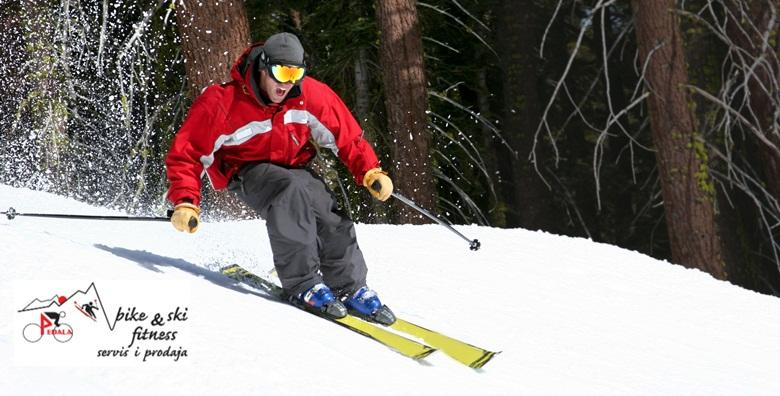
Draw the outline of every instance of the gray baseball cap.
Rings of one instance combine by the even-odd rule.
[[[265,55],[264,59],[262,59],[265,64],[277,64],[300,65],[304,65],[304,50],[298,38],[292,33],[283,32],[272,35],[266,40],[263,46],[263,50]]]

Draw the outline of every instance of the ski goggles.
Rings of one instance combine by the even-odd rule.
[[[298,82],[304,77],[306,69],[301,66],[292,66],[277,64],[272,64],[267,67],[270,76],[279,83],[292,83],[294,84]]]

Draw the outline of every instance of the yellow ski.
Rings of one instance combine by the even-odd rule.
[[[430,346],[440,350],[452,358],[461,363],[473,368],[481,368],[500,352],[494,352],[486,350],[422,327],[399,318],[397,318],[396,322],[390,326],[394,330],[408,334],[421,339]]]
[[[363,321],[351,315],[345,317],[340,319],[331,319],[334,321],[352,330],[381,343],[401,354],[416,360],[424,358],[437,350],[425,344],[422,344],[386,330],[371,323]]]
[[[363,321],[353,316],[349,315],[340,319],[332,319],[310,312],[325,319],[330,320],[349,329],[374,340],[407,357],[417,360],[422,359],[434,352],[436,349],[387,330],[378,325]],[[221,269],[221,273],[235,280],[266,291],[270,294],[282,300],[282,288],[270,281],[254,274],[237,265],[232,265]]]

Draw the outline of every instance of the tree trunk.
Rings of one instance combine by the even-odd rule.
[[[365,48],[360,48],[354,63],[355,103],[355,114],[364,131],[364,136],[375,148],[377,142],[375,134],[372,128],[368,128],[370,117],[370,103],[371,99],[370,92],[370,79],[367,56],[367,52]],[[375,223],[386,223],[388,220],[386,206],[377,200],[372,198],[368,198],[367,206],[371,208],[371,220]]]
[[[513,152],[503,154],[502,177],[502,191],[507,204],[506,220],[509,227],[521,227],[533,230],[542,229],[549,230],[553,228],[550,192],[541,179],[528,157],[533,147],[534,133],[541,117],[539,93],[537,83],[537,47],[540,41],[535,26],[534,13],[528,11],[534,7],[531,0],[514,1],[504,0],[498,4],[496,33],[503,79],[503,133]]]
[[[65,159],[70,143],[67,128],[69,113],[66,96],[66,76],[63,70],[62,45],[58,45],[56,40],[62,32],[57,29],[64,29],[61,22],[57,20],[60,14],[58,5],[47,1],[38,0],[26,2],[20,9],[19,20],[24,36],[24,56],[26,60],[18,72],[19,78],[29,87],[16,110],[19,117],[11,128],[11,135],[20,136],[28,135],[30,140],[26,144],[27,157],[37,162],[31,166],[35,171],[34,177],[43,179],[59,192],[70,193],[69,175]],[[29,122],[20,122],[26,118]]]
[[[0,7],[0,28],[5,33],[0,36],[0,58],[3,62],[0,66],[0,123],[5,144],[0,149],[7,149],[7,143],[10,137],[10,126],[18,109],[19,102],[25,94],[26,81],[20,72],[28,59],[28,55],[25,49],[25,35],[22,26],[22,12],[20,3],[10,3]]]
[[[225,82],[230,80],[230,68],[236,59],[251,42],[246,11],[243,1],[235,0],[213,0],[209,1],[186,1],[177,5],[176,11],[178,27],[181,38],[182,52],[186,63],[185,67],[188,80],[194,97],[198,95],[204,88],[212,84]]]
[[[411,0],[384,0],[376,2],[376,13],[381,32],[380,64],[382,68],[389,130],[394,142],[391,146],[392,157],[394,161],[391,172],[397,190],[426,209],[433,210],[436,204],[436,187],[432,172],[431,155],[431,139],[426,112],[428,106],[421,34],[415,2]],[[429,222],[422,215],[402,205],[398,205],[396,213],[398,222],[419,224]]]
[[[211,0],[209,1],[185,1],[177,4],[176,13],[187,77],[193,98],[198,96],[202,90],[210,85],[230,81],[230,70],[234,62],[248,46],[251,42],[246,11],[243,0]],[[247,210],[236,197],[226,191],[215,191],[209,188],[204,191],[204,208],[217,217],[243,217]]]
[[[749,98],[750,111],[744,114],[760,131],[769,142],[780,148],[780,137],[774,112],[777,101],[777,85],[772,81],[780,77],[780,66],[778,62],[779,51],[770,44],[764,47],[762,35],[768,31],[773,31],[768,40],[776,40],[778,33],[778,22],[769,11],[766,0],[741,1],[729,0],[725,2],[729,11],[726,31],[728,35],[739,48],[745,51],[746,64],[739,66],[744,73],[753,73],[748,79],[746,94]],[[780,152],[756,138],[760,162],[763,166],[764,178],[768,190],[774,198],[780,200]],[[750,64],[758,59],[762,59],[760,66],[752,68]],[[774,1],[776,12],[780,12],[780,2]]]
[[[362,126],[369,118],[370,98],[370,92],[368,68],[366,50],[362,47],[358,52],[358,56],[355,60],[354,65],[355,95],[355,113]]]
[[[720,239],[717,232],[714,209],[714,187],[708,172],[708,160],[706,147],[697,131],[698,125],[690,105],[691,100],[685,87],[688,83],[688,79],[678,18],[674,12],[675,0],[653,1],[632,0],[639,53],[639,63],[643,66],[647,60],[645,81],[650,94],[648,104],[653,138],[660,177],[666,219],[673,261],[688,267],[700,269],[719,279],[727,278],[722,256]]]
[[[486,183],[492,183],[496,187],[500,186],[502,177],[498,172],[498,162],[500,146],[494,133],[487,125],[481,122],[481,128],[482,144],[484,148],[483,156],[487,172],[490,178]],[[483,66],[477,72],[477,99],[479,111],[482,116],[490,119],[494,118],[489,99],[490,95],[490,90],[487,80],[487,75],[488,71],[487,66]],[[498,191],[492,191],[490,203],[489,217],[491,225],[499,227],[506,227],[506,207],[502,204],[503,199],[498,196]],[[494,200],[492,196],[496,196]]]
[[[620,20],[629,20],[631,15],[623,15],[615,5],[605,7],[594,16],[594,41],[593,48],[597,48],[599,61],[609,69],[609,90],[604,89],[612,105],[611,113],[615,114],[628,107],[630,103],[624,91],[627,84],[623,73],[628,72],[633,74],[633,70],[624,63],[619,55],[619,48],[613,49],[620,35],[613,18],[617,17]],[[615,188],[610,191],[611,198],[606,211],[604,205],[600,211],[586,214],[586,221],[596,222],[601,230],[599,239],[604,242],[626,247],[635,236],[634,228],[629,224],[636,215],[634,208],[635,203],[632,197],[632,190],[628,188]],[[624,133],[616,133],[604,140],[602,161],[606,164],[617,164],[607,172],[602,173],[601,180],[610,185],[608,178],[623,181],[622,185],[627,186],[631,184],[624,181],[634,180],[634,164],[625,164],[628,156],[623,155],[625,147],[631,143]],[[593,186],[588,183],[583,183],[590,191],[580,188],[578,196],[587,197],[592,195]],[[627,129],[639,128],[639,123],[632,124],[630,117],[622,117],[623,123]],[[594,198],[591,207],[598,207],[599,203]],[[586,158],[584,151],[580,158]],[[610,49],[614,50],[610,56]],[[624,12],[630,13],[630,9]],[[605,204],[603,198],[601,203]]]

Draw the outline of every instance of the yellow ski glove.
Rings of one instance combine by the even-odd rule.
[[[376,198],[381,201],[386,201],[391,195],[393,191],[393,185],[392,180],[388,177],[387,173],[380,168],[374,168],[366,172],[363,181],[363,185],[368,188],[369,192]]]
[[[178,204],[174,207],[174,211],[171,217],[171,222],[175,229],[181,232],[187,232],[192,233],[196,232],[199,226],[199,216],[200,210],[197,206],[187,202]]]

